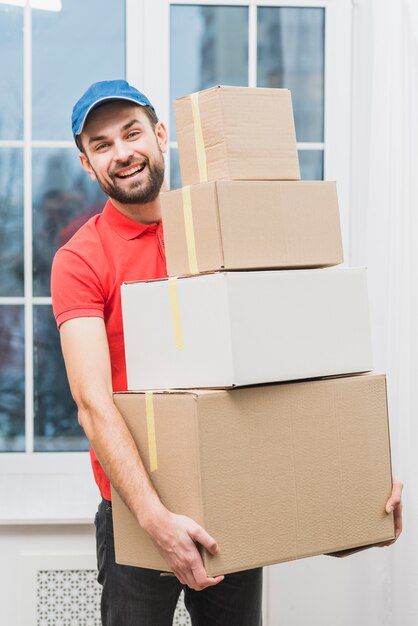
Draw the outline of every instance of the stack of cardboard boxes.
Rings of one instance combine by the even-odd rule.
[[[322,269],[343,261],[336,190],[334,182],[301,182],[289,90],[217,87],[180,99],[174,103],[183,187],[161,196],[169,279],[123,284],[122,293],[128,386],[131,392],[115,394],[115,400],[130,429],[162,501],[172,511],[190,516],[217,539],[222,553],[214,558],[204,550],[201,555],[210,576],[313,555],[348,551],[394,538],[393,517],[383,510],[391,489],[391,473],[385,377],[358,374],[372,369],[367,289],[364,269]],[[116,559],[120,563],[164,570],[168,567],[118,495],[113,491]]]

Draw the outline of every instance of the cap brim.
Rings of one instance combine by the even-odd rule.
[[[112,101],[123,100],[132,102],[140,106],[147,106],[147,103],[142,103],[135,99],[124,96],[108,96],[102,98],[98,100],[93,104],[92,104],[86,112],[78,128],[74,133],[75,136],[79,136],[82,132],[87,118],[91,111],[95,108],[100,104],[106,101]]]

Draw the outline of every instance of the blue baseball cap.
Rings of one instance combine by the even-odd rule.
[[[155,109],[145,95],[140,92],[134,87],[124,80],[113,80],[109,81],[102,81],[92,84],[76,103],[72,112],[72,128],[74,139],[82,133],[85,122],[90,112],[97,106],[105,101],[120,100],[127,100],[139,105],[150,107],[155,113]]]

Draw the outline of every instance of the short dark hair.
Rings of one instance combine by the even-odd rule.
[[[155,112],[151,107],[138,105],[144,112],[148,119],[151,125],[155,127],[159,120]],[[81,137],[82,133],[75,137],[75,141],[78,148],[83,154],[87,154],[86,153],[81,141]],[[96,109],[102,106],[105,106],[108,102],[103,103],[94,108]]]

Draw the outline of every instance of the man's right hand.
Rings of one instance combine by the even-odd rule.
[[[197,591],[201,591],[207,587],[216,585],[223,580],[225,576],[208,577],[199,552],[196,543],[201,545],[214,555],[219,554],[219,548],[215,540],[199,525],[189,517],[175,514],[165,509],[161,516],[158,516],[158,521],[154,518],[151,527],[146,529],[153,539],[168,565],[180,582]]]

